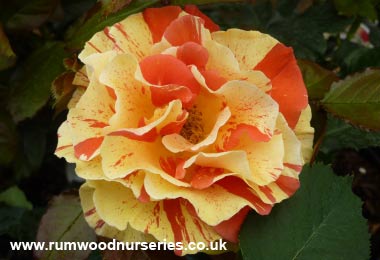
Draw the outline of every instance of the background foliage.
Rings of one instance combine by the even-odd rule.
[[[306,83],[313,112],[312,123],[316,130],[314,165],[305,167],[301,176],[302,187],[293,198],[274,208],[273,214],[267,217],[250,214],[240,234],[241,251],[217,256],[198,255],[185,257],[194,259],[380,259],[380,132],[380,28],[379,24],[380,0],[266,0],[244,1],[182,0],[163,1],[123,0],[0,0],[0,259],[31,259],[34,252],[9,250],[9,241],[95,241],[96,237],[83,221],[76,193],[81,181],[75,176],[72,166],[54,156],[57,128],[66,116],[66,105],[75,87],[71,83],[73,75],[80,65],[75,56],[86,41],[97,31],[149,6],[158,6],[166,4],[196,4],[224,29],[234,27],[268,33],[294,49]],[[55,252],[35,252],[35,256],[50,259],[102,259],[177,259],[169,252],[101,252],[70,253]],[[56,226],[62,227],[52,232],[46,232]],[[348,178],[333,175],[350,175]],[[368,222],[370,233],[365,229]],[[282,245],[274,250],[273,245]]]

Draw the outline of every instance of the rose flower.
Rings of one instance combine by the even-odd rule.
[[[300,186],[298,177],[303,165],[310,157],[313,135],[310,120],[311,114],[304,84],[292,50],[268,35],[259,32],[234,29],[223,31],[194,6],[186,6],[184,10],[175,6],[147,9],[97,33],[88,41],[79,56],[84,65],[77,73],[73,83],[78,86],[69,104],[69,113],[58,132],[57,155],[76,165],[76,173],[86,181],[79,190],[85,218],[97,234],[122,241],[162,241],[183,243],[184,249],[175,251],[180,255],[197,252],[187,248],[188,242],[203,242],[207,244],[220,238],[237,243],[239,229],[248,211],[253,210],[262,215],[269,214],[274,204],[291,196]]]

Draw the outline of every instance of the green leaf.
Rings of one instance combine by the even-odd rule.
[[[67,55],[64,49],[64,44],[60,42],[47,42],[46,44],[32,53],[24,64],[16,73],[15,78],[11,83],[11,93],[9,103],[9,108],[15,120],[20,121],[26,118],[32,117],[39,109],[43,107],[50,97],[51,91],[50,91],[52,82],[58,75],[64,71],[64,68],[62,60]]]
[[[16,186],[13,186],[0,193],[0,202],[4,203],[7,205],[14,207],[18,207],[27,209],[31,210],[33,207],[26,197],[23,191],[21,190]]]
[[[345,29],[353,20],[338,15],[333,6],[327,2],[322,4],[316,4],[306,10],[304,13],[300,14],[293,13],[292,16],[284,16],[272,14],[272,18],[268,23],[265,32],[273,36],[285,44],[293,47],[297,58],[316,60],[322,58],[327,49],[327,44],[323,33],[337,33]]]
[[[295,260],[307,260],[368,259],[369,255],[369,236],[366,223],[361,214],[361,201],[351,191],[351,184],[352,180],[349,176],[345,178],[334,175],[330,167],[316,163],[312,168],[305,166],[300,177],[301,187],[293,197],[279,205],[275,206],[271,214],[267,216],[260,216],[256,214],[250,214],[242,227],[240,237],[240,245],[244,259],[251,259],[270,260],[274,259]]]
[[[322,102],[323,105],[327,111],[340,118],[347,120],[351,123],[358,126],[371,129],[380,130],[380,70],[370,69],[362,73],[356,74],[336,83],[334,83],[331,89],[326,95]]]
[[[0,206],[0,235],[2,235],[7,233],[18,225],[19,225],[20,221],[21,220],[23,215],[26,210],[25,208],[14,207],[4,206]]]
[[[38,231],[37,237],[37,241],[42,242],[59,242],[63,241],[76,242],[93,242],[97,240],[94,232],[88,225],[84,219],[81,204],[77,195],[67,194],[57,196],[53,199],[49,208],[44,216],[42,217]],[[91,250],[54,250],[50,251],[36,251],[38,258],[47,259],[86,259],[89,254],[90,254]]]
[[[340,75],[343,76],[356,72],[361,71],[366,68],[371,67],[380,67],[380,47],[371,48],[367,48],[361,45],[353,43],[347,40],[342,42],[338,50],[334,55],[334,60],[335,58],[341,67]]]
[[[298,64],[301,70],[303,77],[305,83],[307,88],[309,99],[314,100],[319,100],[323,98],[326,92],[330,89],[331,85],[334,81],[338,81],[339,79],[334,72],[327,70],[315,63],[307,60],[298,59]]]
[[[24,6],[10,17],[6,25],[7,28],[14,30],[31,30],[38,27],[46,21],[53,12],[57,6],[59,2],[58,0],[33,0],[27,2]]]
[[[349,16],[361,16],[367,18],[371,20],[375,20],[377,19],[377,15],[374,1],[372,0],[359,0],[361,1],[353,0],[334,0],[334,4],[335,4],[337,10],[342,14]]]
[[[320,151],[327,155],[337,151],[344,148],[353,148],[358,150],[364,148],[371,146],[380,146],[380,134],[375,132],[367,131],[357,128],[347,123],[340,119],[332,117],[329,117],[327,121],[327,129],[325,133],[323,141],[320,147]]]
[[[36,238],[37,231],[40,220],[46,209],[40,207],[36,207],[32,209],[34,210],[25,210],[22,216],[19,220],[16,225],[12,226],[7,233],[9,235],[13,238],[18,240],[21,241],[27,241],[34,242]]]
[[[3,70],[13,66],[16,60],[16,56],[11,47],[8,39],[3,30],[1,23],[0,24],[0,70]]]

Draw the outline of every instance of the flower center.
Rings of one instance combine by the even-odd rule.
[[[203,116],[202,112],[198,111],[196,105],[195,105],[187,111],[190,113],[186,122],[182,128],[180,135],[193,144],[199,143],[203,139],[204,135],[204,129],[202,117]]]

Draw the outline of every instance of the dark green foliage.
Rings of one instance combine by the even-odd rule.
[[[269,216],[260,216],[252,213],[247,219],[240,234],[241,246],[244,259],[294,259],[316,260],[323,259],[329,260],[348,259],[359,260],[368,258],[369,254],[368,234],[365,221],[361,215],[361,201],[351,191],[351,178],[336,177],[328,166],[317,164],[312,167],[305,166],[300,176],[301,187],[292,198],[276,206]],[[277,245],[274,251],[273,245]]]

